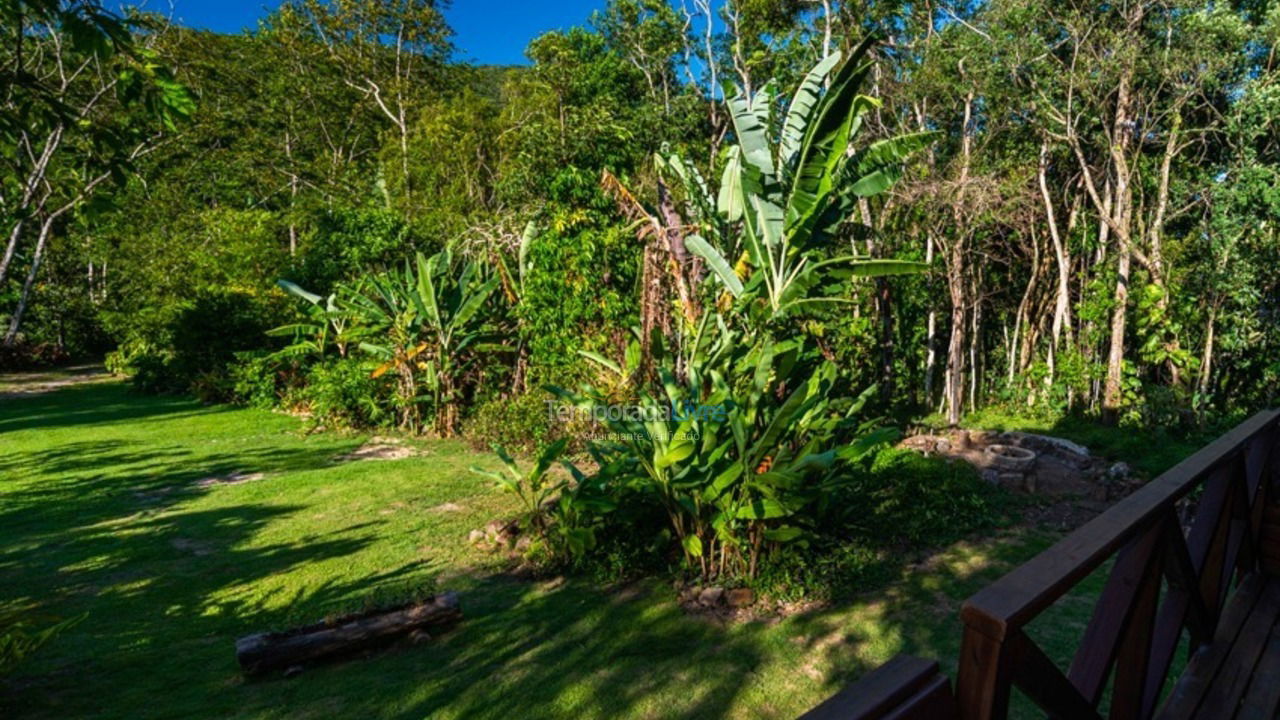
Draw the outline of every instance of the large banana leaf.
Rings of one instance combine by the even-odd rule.
[[[725,158],[725,165],[717,198],[717,210],[728,222],[733,223],[741,219],[744,211],[745,202],[742,181],[741,148],[734,144],[728,148]]]
[[[319,305],[323,298],[316,294],[307,291],[291,281],[279,279],[276,284],[287,292],[308,302],[314,305]]]
[[[841,52],[835,51],[808,72],[798,88],[790,103],[783,127],[779,151],[778,166],[784,168],[793,168],[797,154],[803,142],[808,124],[823,92],[823,83],[831,71],[840,61],[842,57]]]
[[[685,237],[685,245],[689,251],[705,260],[715,275],[721,282],[736,298],[743,295],[743,286],[733,269],[721,254],[704,239],[697,234]]]
[[[768,183],[776,175],[766,127],[752,110],[746,98],[741,95],[733,95],[727,101],[743,161],[759,170],[765,177]]]

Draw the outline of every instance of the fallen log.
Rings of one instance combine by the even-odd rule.
[[[340,656],[386,644],[402,636],[453,623],[462,617],[456,593],[448,592],[420,602],[385,610],[347,616],[282,632],[260,633],[243,637],[236,641],[237,659],[245,674],[252,676],[278,671],[285,671],[324,659]]]

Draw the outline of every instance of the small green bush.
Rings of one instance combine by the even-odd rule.
[[[463,436],[477,449],[485,450],[493,446],[502,446],[521,453],[532,453],[537,447],[548,444],[562,437],[565,429],[557,427],[549,417],[546,404],[552,397],[544,392],[533,392],[520,395],[494,398],[477,406],[463,424]]]
[[[760,594],[781,602],[809,601],[824,602],[845,598],[881,585],[890,580],[897,565],[889,552],[870,541],[861,538],[838,540],[831,538],[822,538],[807,547],[785,546],[776,554],[766,559],[758,576],[751,582],[751,586]]]
[[[394,423],[393,407],[394,385],[389,376],[371,377],[377,364],[364,358],[349,357],[332,359],[317,363],[307,371],[305,384],[290,396],[295,403],[311,413],[314,420],[319,424],[348,428],[371,428]]]
[[[278,407],[290,391],[301,384],[301,373],[294,364],[281,362],[265,351],[249,351],[237,354],[236,360],[228,366],[230,400],[235,403],[265,409]]]

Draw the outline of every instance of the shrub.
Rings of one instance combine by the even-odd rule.
[[[553,423],[548,415],[546,404],[553,397],[544,392],[532,392],[514,396],[496,397],[477,406],[463,423],[463,434],[476,449],[487,449],[495,445],[503,446],[521,453],[532,453],[537,447],[552,442],[568,435],[566,429]]]
[[[235,289],[209,288],[196,292],[192,298],[178,305],[153,310],[129,321],[126,337],[107,358],[107,366],[112,372],[130,375],[135,388],[144,392],[161,393],[192,392],[207,403],[233,399],[234,382],[229,369],[239,353],[261,349],[267,344],[266,330],[274,325],[279,309],[270,299]]]
[[[295,403],[310,412],[316,423],[347,428],[370,428],[390,424],[395,420],[392,413],[394,385],[386,375],[378,378],[371,377],[376,363],[360,358],[347,357],[327,360],[314,365],[307,371],[305,384],[289,396]]]
[[[30,342],[20,341],[10,346],[0,345],[0,370],[26,370],[44,368],[54,366],[68,361],[70,357],[65,348],[57,344],[44,342]]]
[[[265,351],[250,351],[237,354],[235,361],[228,366],[229,394],[231,402],[266,409],[277,407],[290,391],[300,386],[302,378],[299,370],[294,364],[282,362]]]

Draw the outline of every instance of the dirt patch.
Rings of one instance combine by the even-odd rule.
[[[1141,479],[1133,476],[1127,465],[1092,455],[1086,447],[1061,438],[1022,432],[998,432],[962,429],[943,435],[917,435],[903,441],[900,446],[916,450],[925,454],[970,463],[988,482],[1014,492],[1027,494],[1047,500],[1028,511],[1028,519],[1033,523],[1061,530],[1070,530],[1088,521],[1141,485]]]
[[[188,538],[174,538],[170,541],[170,545],[176,550],[198,556],[206,556],[212,554],[215,550],[214,546],[210,543]]]
[[[202,488],[207,488],[224,485],[238,485],[263,479],[267,475],[262,472],[245,473],[239,472],[233,472],[225,475],[207,477],[196,481],[195,486]]]
[[[46,371],[0,373],[0,399],[13,399],[50,392],[74,385],[104,381],[113,378],[103,366],[98,364],[74,366]]]
[[[373,437],[354,451],[335,457],[334,462],[347,462],[369,460],[391,460],[417,456],[423,454],[420,450],[406,444],[400,439],[388,437]]]

